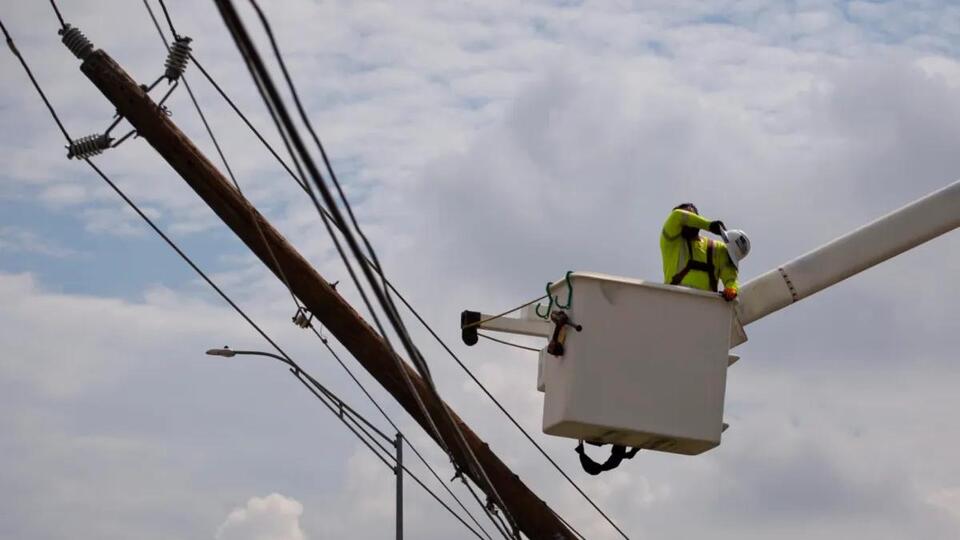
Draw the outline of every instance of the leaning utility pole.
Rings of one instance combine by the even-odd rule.
[[[573,539],[574,535],[542,500],[538,498],[442,400],[434,396],[414,369],[396,355],[386,342],[237,190],[176,126],[140,86],[105,51],[97,50],[84,55],[81,70],[145,139],[278,278],[285,276],[292,291],[310,311],[367,370],[441,446],[450,449],[455,464],[486,492],[489,500],[497,500],[484,479],[479,478],[462,451],[452,422],[436,422],[439,439],[432,429],[430,418],[443,418],[448,411],[500,497],[521,532],[531,539]],[[416,393],[429,411],[429,417],[425,415],[405,379],[412,381]]]

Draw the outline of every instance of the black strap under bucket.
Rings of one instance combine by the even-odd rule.
[[[619,466],[624,459],[631,459],[639,452],[640,448],[633,448],[629,450],[624,446],[618,445],[613,445],[609,456],[606,461],[602,463],[598,463],[590,458],[584,450],[582,439],[575,449],[579,456],[580,462],[585,472],[591,475],[597,475],[602,472],[611,470]],[[604,443],[589,443],[600,447]]]
[[[690,271],[694,270],[706,272],[709,277],[710,291],[716,291],[718,283],[713,259],[714,247],[714,241],[711,239],[707,239],[706,262],[696,261],[693,257],[693,251],[691,242],[686,243],[688,251],[688,261],[684,268],[675,274],[671,280],[671,285],[680,285],[683,280]]]

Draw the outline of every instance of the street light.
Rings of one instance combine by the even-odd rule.
[[[272,353],[257,351],[234,350],[225,345],[223,348],[206,350],[206,355],[231,358],[237,355],[263,356],[273,358],[289,366],[294,374],[304,385],[308,384],[300,377],[301,373],[312,383],[317,386],[326,397],[334,401],[340,410],[339,414],[328,404],[324,402],[339,417],[342,422],[346,423],[343,412],[345,410],[354,415],[382,438],[392,443],[395,449],[395,466],[391,467],[396,477],[396,536],[398,540],[403,540],[403,498],[402,475],[403,471],[402,456],[402,434],[398,432],[393,440],[388,437],[341,400],[327,390],[309,374],[303,371],[291,360]],[[319,399],[320,394],[315,393]]]
[[[225,357],[229,358],[238,355],[245,355],[264,356],[273,358],[299,371],[299,369],[288,359],[272,353],[257,351],[233,350],[226,346],[219,349],[210,349],[206,351],[206,355]]]

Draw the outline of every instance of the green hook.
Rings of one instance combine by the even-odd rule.
[[[569,309],[572,305],[572,297],[573,289],[570,277],[571,277],[572,271],[567,270],[565,277],[565,281],[568,289],[568,295],[567,300],[565,305],[559,303],[559,299],[554,300],[557,306],[562,309]]]
[[[539,302],[535,307],[535,311],[538,316],[544,319],[548,318],[551,311],[554,303],[554,299],[550,292],[550,287],[552,286],[552,282],[547,282],[545,289],[546,295],[549,301],[545,314],[540,312],[541,305]]]
[[[568,295],[566,304],[562,304],[559,302],[559,298],[555,298],[550,291],[553,282],[547,282],[545,289],[549,302],[545,313],[541,313],[540,309],[542,306],[538,303],[535,308],[535,311],[538,316],[545,319],[549,318],[550,313],[554,305],[562,309],[569,309],[572,305],[572,299],[573,287],[570,278],[572,271],[566,271],[565,280],[568,290]]]

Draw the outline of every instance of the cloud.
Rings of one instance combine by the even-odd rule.
[[[130,361],[141,357],[144,351],[169,351],[169,341],[176,333],[184,340],[197,340],[205,334],[217,332],[221,325],[219,320],[223,313],[220,309],[158,289],[151,292],[144,302],[126,302],[118,299],[66,295],[42,290],[30,274],[0,275],[0,294],[4,299],[4,309],[0,316],[0,321],[6,329],[0,342],[8,353],[0,371],[5,379],[25,382],[48,398],[68,398],[123,379],[133,368]],[[180,313],[188,305],[193,305],[194,316],[190,325],[179,323]],[[197,343],[196,350],[202,350],[203,345]]]
[[[0,253],[24,253],[35,254],[57,258],[72,257],[78,255],[77,251],[57,244],[41,237],[33,231],[14,226],[0,226]]]
[[[637,6],[599,0],[587,2],[377,3],[291,1],[269,11],[297,82],[358,214],[394,282],[539,443],[634,537],[795,538],[956,538],[959,525],[952,515],[960,473],[954,454],[959,435],[948,411],[957,410],[954,332],[958,235],[944,237],[756,324],[729,379],[724,445],[698,458],[644,453],[600,479],[580,473],[572,442],[539,434],[541,395],[534,390],[535,356],[485,343],[471,349],[459,345],[456,316],[464,307],[494,312],[541,294],[543,284],[572,268],[654,278],[660,273],[656,237],[666,209],[693,198],[705,212],[750,231],[755,246],[745,278],[772,267],[950,181],[957,175],[957,57],[953,6],[880,4],[655,2]],[[223,522],[222,534],[241,534],[271,515],[270,500],[287,507],[287,532],[377,539],[392,530],[393,476],[276,367],[255,362],[209,363],[196,358],[208,346],[257,344],[256,337],[159,250],[150,279],[127,275],[130,254],[110,248],[119,233],[132,242],[145,231],[83,165],[62,160],[62,139],[8,54],[11,76],[0,81],[0,104],[16,126],[0,134],[5,160],[0,201],[24,209],[2,213],[7,264],[21,265],[0,276],[3,412],[5,469],[4,484],[20,487],[1,506],[0,536],[66,538],[78,529],[98,538],[128,538],[150,529],[168,537],[203,536]],[[225,235],[210,212],[142,140],[131,140],[96,160],[205,265],[217,260],[216,277],[288,348],[355,405],[368,407],[338,368],[288,321],[293,309],[283,287],[250,256],[222,255]],[[312,207],[191,67],[187,72],[245,192],[352,302],[354,292]],[[413,330],[443,395],[525,482],[590,538],[616,538],[615,532],[541,459],[422,331]],[[73,134],[99,129],[114,111],[81,76],[52,31],[49,5],[22,2],[7,22]],[[277,141],[243,64],[212,5],[168,2],[180,32],[192,36],[199,57],[271,141]],[[155,78],[164,54],[140,5],[115,2],[111,18],[77,3],[66,14],[140,79]],[[91,260],[45,258],[42,264],[64,270],[42,281],[22,268],[38,208],[57,216],[78,216],[79,225],[47,245],[54,251],[83,233],[103,246]],[[463,529],[408,481],[408,527],[417,538],[459,538]],[[357,372],[444,476],[448,461],[361,369]],[[73,277],[94,274],[131,282],[132,298],[72,294]],[[209,156],[216,156],[183,93],[170,101],[173,117]],[[223,520],[235,502],[275,490],[296,497],[254,498]],[[57,513],[70,516],[61,530],[51,530]],[[123,516],[109,524],[100,518],[107,509]]]
[[[306,540],[306,536],[300,524],[300,518],[304,510],[300,502],[277,493],[273,493],[262,498],[256,497],[250,498],[245,506],[234,509],[217,529],[215,536],[216,540]]]
[[[936,490],[928,495],[927,502],[948,512],[955,519],[960,520],[960,487],[944,487]]]

